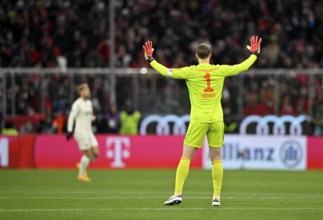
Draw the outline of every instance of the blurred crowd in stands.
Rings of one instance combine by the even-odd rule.
[[[213,45],[214,57],[213,61],[217,63],[238,63],[247,57],[248,51],[244,49],[250,35],[257,34],[263,38],[262,55],[255,67],[303,68],[312,68],[323,67],[323,2],[311,0],[291,0],[287,1],[273,0],[255,0],[247,1],[225,0],[190,0],[186,1],[164,0],[121,0],[115,1],[116,7],[116,67],[140,67],[147,64],[143,59],[141,47],[144,40],[151,39],[155,43],[156,59],[168,65],[175,67],[189,65],[195,63],[193,53],[197,42],[208,41]],[[57,65],[57,57],[66,57],[68,67],[89,67],[104,66],[109,63],[109,0],[3,0],[0,4],[0,19],[1,65],[14,67],[25,66],[38,66],[51,67]]]
[[[262,52],[255,64],[255,68],[323,68],[323,1],[305,0],[253,0],[247,1],[225,0],[189,0],[185,1],[165,0],[119,0],[115,2],[116,45],[115,67],[149,67],[143,57],[141,46],[144,40],[151,39],[155,44],[155,58],[166,66],[179,67],[195,64],[194,49],[199,42],[210,42],[213,47],[213,63],[235,64],[242,61],[249,55],[245,47],[251,34],[259,34],[263,39]],[[109,0],[1,0],[0,5],[0,67],[108,67],[110,58],[109,21]],[[276,88],[278,78],[246,75],[243,81],[244,95],[242,100],[238,100],[238,79],[228,79],[225,83],[223,95],[223,104],[226,115],[236,115],[239,111],[237,103],[243,101],[243,115],[258,114],[263,115],[272,113],[297,115],[309,113],[309,104],[314,109],[322,94],[322,77],[316,77],[313,83],[314,95],[309,93],[309,76],[305,74],[279,77],[279,94]],[[56,75],[47,77],[41,82],[39,74],[16,75],[14,85],[7,84],[7,94],[15,95],[15,106],[17,115],[33,115],[41,110],[40,93],[44,92],[47,116],[40,127],[51,130],[46,124],[60,123],[60,116],[66,116],[71,103],[71,92],[68,76]],[[144,113],[149,114],[153,113],[166,114],[171,113],[180,114],[189,113],[188,97],[184,82],[167,80],[146,75],[140,79],[140,97],[151,99],[142,104],[140,99],[137,107]],[[93,92],[94,109],[104,118],[113,108],[125,109],[126,101],[134,98],[131,89],[131,80],[122,78],[117,83],[117,106],[110,106],[109,93],[110,84],[109,76],[80,77],[76,83],[88,82]],[[12,100],[7,99],[7,105],[10,109]],[[273,106],[278,99],[278,110]],[[313,98],[313,102],[309,103],[310,94]]]

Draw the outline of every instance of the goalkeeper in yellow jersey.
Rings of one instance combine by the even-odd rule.
[[[212,175],[214,192],[213,193],[212,206],[220,206],[220,197],[223,175],[223,170],[221,158],[221,153],[224,137],[223,113],[221,103],[223,85],[225,77],[234,76],[249,69],[256,60],[257,56],[260,52],[260,47],[262,39],[255,36],[250,37],[250,46],[247,46],[248,50],[252,53],[248,59],[241,63],[236,65],[214,65],[209,63],[212,54],[212,50],[210,45],[206,43],[199,44],[196,49],[196,57],[199,64],[181,68],[170,69],[157,62],[153,57],[153,47],[151,41],[147,41],[143,46],[145,57],[153,68],[162,75],[166,77],[170,77],[176,79],[185,79],[188,88],[191,105],[190,123],[184,141],[183,152],[176,171],[175,190],[174,194],[163,205],[169,205],[180,204],[182,201],[182,193],[184,184],[189,172],[190,163],[197,149],[201,147],[205,136],[207,136],[209,147],[210,158],[212,163]]]

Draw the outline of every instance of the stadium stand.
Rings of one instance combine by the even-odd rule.
[[[241,62],[249,53],[244,48],[250,35],[256,33],[263,37],[262,53],[255,67],[260,68],[309,68],[314,69],[323,67],[323,1],[295,0],[290,1],[268,0],[237,1],[233,0],[198,0],[180,1],[158,0],[124,0],[116,2],[116,67],[147,67],[141,47],[144,40],[149,39],[156,43],[156,59],[167,66],[178,67],[195,64],[193,53],[196,44],[203,41],[210,42],[213,46],[213,62],[231,64]],[[68,67],[109,67],[109,29],[108,0],[76,0],[17,1],[5,0],[0,2],[0,45],[1,67],[55,67],[66,61]],[[277,79],[271,76],[257,77],[248,74],[243,81],[245,92],[243,114],[269,114],[275,112],[273,101],[276,97],[280,100],[278,108],[279,114],[296,114],[308,113],[309,77],[305,74],[288,75],[279,79],[280,85],[280,98],[274,88]],[[185,83],[164,80],[160,78],[147,77],[139,82],[142,91],[155,96],[154,103],[137,107],[145,114],[154,113],[164,114],[171,113],[180,114],[189,113],[189,103],[179,103],[188,94],[184,91]],[[7,92],[15,94],[16,115],[32,115],[40,111],[40,74],[17,75],[15,77],[15,85],[7,85]],[[45,103],[47,112],[53,119],[61,114],[65,115],[70,103],[69,76],[56,75],[44,77],[42,85],[46,87],[46,98]],[[109,108],[109,76],[78,76],[75,82],[88,82],[92,88],[96,112],[106,114]],[[223,103],[226,114],[238,114],[237,95],[237,79],[228,79],[225,84]],[[132,80],[122,76],[117,83],[117,105],[120,110],[127,99],[133,99],[131,89],[119,86]],[[322,86],[322,79],[318,77],[314,79],[315,94],[319,94]],[[167,103],[168,108],[163,108],[163,103]],[[12,106],[8,98],[8,108]]]

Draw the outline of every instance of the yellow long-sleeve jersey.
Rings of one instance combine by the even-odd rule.
[[[214,65],[206,63],[180,68],[168,68],[154,60],[149,64],[158,72],[165,77],[171,77],[175,79],[185,79],[188,88],[191,105],[191,116],[190,120],[194,121],[210,123],[212,122],[223,121],[223,112],[221,104],[223,85],[225,77],[234,76],[249,69],[252,64],[256,61],[257,57],[256,55],[252,55],[242,63],[235,65]]]

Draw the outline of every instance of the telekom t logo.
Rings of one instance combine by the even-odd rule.
[[[124,164],[123,159],[126,159],[130,157],[130,139],[127,137],[108,137],[106,140],[106,149],[107,147],[106,155],[108,159],[113,159],[111,166],[111,167],[116,168],[121,168],[125,167],[125,162]]]

